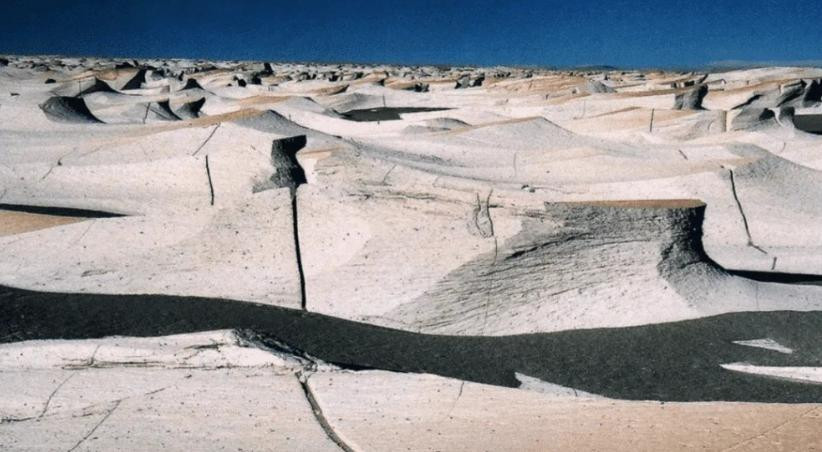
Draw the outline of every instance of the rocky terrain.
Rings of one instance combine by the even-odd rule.
[[[822,448],[822,77],[822,68],[773,67],[712,73],[586,69],[419,67],[4,56],[0,66],[0,450],[606,450],[785,450]]]

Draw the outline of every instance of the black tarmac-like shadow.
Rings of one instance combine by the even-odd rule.
[[[793,121],[796,128],[809,133],[822,134],[822,114],[807,114],[805,115],[794,115]]]
[[[351,110],[341,114],[346,119],[358,122],[371,122],[380,121],[401,120],[401,114],[408,113],[428,112],[437,111],[449,110],[449,108],[415,107],[378,107],[380,108],[362,109]]]
[[[822,386],[743,374],[722,369],[719,364],[738,362],[775,366],[822,366],[822,312],[755,312],[735,313],[694,320],[633,327],[578,330],[549,333],[494,337],[426,335],[380,327],[317,314],[251,303],[203,298],[150,295],[112,295],[41,293],[0,286],[0,343],[39,339],[81,339],[111,336],[156,336],[222,329],[253,330],[260,338],[274,340],[319,359],[351,369],[380,369],[399,372],[429,373],[476,382],[513,387],[519,386],[515,372],[557,384],[613,398],[673,401],[707,401],[712,400],[798,403],[803,402],[822,402]],[[733,341],[770,338],[796,351],[791,354],[733,344]]]

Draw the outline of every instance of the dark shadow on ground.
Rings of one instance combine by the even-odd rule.
[[[822,134],[822,114],[808,114],[806,115],[795,115],[793,118],[794,126],[798,129],[811,133],[818,134]]]
[[[38,206],[9,204],[0,204],[0,211],[11,211],[37,214],[83,218],[105,218],[120,217],[124,215],[114,213],[81,209],[57,207]]]
[[[822,285],[822,275],[788,273],[757,271],[735,270],[725,270],[732,275],[761,282],[806,285]]]
[[[615,398],[684,401],[716,400],[772,402],[822,402],[822,386],[753,376],[723,370],[719,364],[744,361],[759,365],[822,366],[822,312],[765,312],[728,314],[702,319],[635,327],[579,330],[552,333],[494,337],[436,336],[399,331],[306,312],[243,302],[187,297],[145,295],[103,295],[43,293],[0,287],[0,343],[36,339],[78,339],[111,336],[156,336],[219,329],[249,329],[321,359],[347,367],[434,374],[483,383],[516,387],[515,371],[553,383]],[[737,345],[731,341],[770,338],[797,351],[791,354]]]
[[[449,108],[413,107],[381,107],[377,108],[351,110],[340,114],[346,119],[359,122],[365,122],[384,121],[397,120],[401,119],[401,114],[407,113],[428,112],[449,110]]]

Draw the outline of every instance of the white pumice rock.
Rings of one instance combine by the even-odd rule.
[[[813,322],[822,307],[822,68],[773,67],[708,73],[593,68],[572,70],[143,59],[4,56],[0,68],[0,287],[0,315],[22,331],[3,330],[0,347],[0,449],[115,450],[131,449],[416,450],[668,449],[671,444],[705,449],[803,447],[815,442],[817,407],[770,404],[625,402],[594,394],[701,400],[814,401],[820,371],[812,359],[816,331],[794,331],[788,322]],[[654,330],[687,335],[715,321],[734,331],[706,345],[702,362],[652,362],[633,370],[605,360],[588,365],[585,346],[603,333],[652,357]],[[482,347],[531,339],[557,345],[501,363],[496,378],[486,378],[471,349],[447,350],[451,343]],[[147,324],[104,325],[120,300],[156,312]],[[569,377],[591,392],[546,380],[555,365],[594,370]],[[78,320],[76,307],[99,303],[100,332]],[[225,309],[219,318],[179,319],[183,300],[190,309]],[[440,346],[466,362],[442,365],[441,351],[414,349],[416,343]],[[248,325],[277,325],[269,331],[233,330],[236,318]],[[169,331],[189,333],[157,337],[97,337],[101,334],[165,334]],[[503,388],[447,378],[454,375],[511,386]],[[698,375],[715,385],[676,380],[681,374]],[[327,362],[299,350],[299,344],[328,355]],[[395,344],[420,355],[390,356]],[[653,382],[664,381],[676,389],[658,392]],[[766,390],[745,398],[748,386]]]

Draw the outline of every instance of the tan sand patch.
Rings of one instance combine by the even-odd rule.
[[[31,213],[5,210],[0,209],[0,236],[5,236],[34,231],[77,222],[85,220],[85,218]]]

